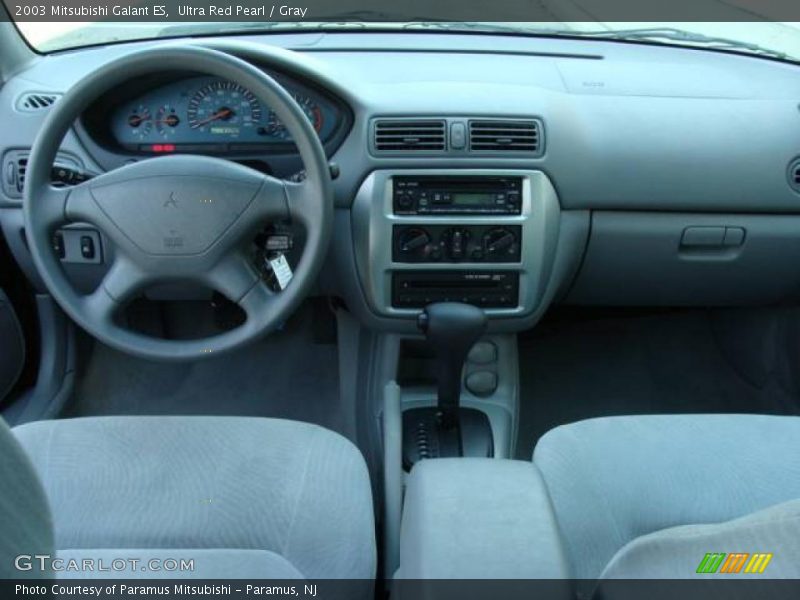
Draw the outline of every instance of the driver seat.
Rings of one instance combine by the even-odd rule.
[[[123,416],[40,421],[10,429],[0,419],[0,528],[5,532],[0,577],[26,576],[13,568],[13,555],[55,552],[62,559],[103,559],[108,567],[113,559],[139,558],[137,569],[82,573],[60,571],[56,577],[186,577],[197,578],[346,579],[363,581],[354,597],[371,597],[376,565],[372,496],[365,460],[355,446],[340,435],[311,424],[274,419],[233,417],[145,417]],[[141,571],[148,559],[194,559],[193,572]]]

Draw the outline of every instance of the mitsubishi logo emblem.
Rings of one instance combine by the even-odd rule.
[[[177,209],[178,207],[177,200],[176,200],[174,192],[171,192],[169,198],[164,202],[163,207],[166,208],[170,206],[171,206]]]

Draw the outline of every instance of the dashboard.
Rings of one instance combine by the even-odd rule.
[[[423,34],[307,33],[206,40],[207,45],[232,53],[269,72],[294,96],[316,129],[338,176],[334,179],[335,228],[327,265],[320,277],[319,289],[342,298],[356,317],[373,328],[416,332],[412,315],[430,294],[476,296],[482,304],[486,278],[519,286],[518,302],[492,307],[492,331],[510,331],[532,326],[551,302],[612,306],[721,306],[774,303],[800,297],[800,115],[800,71],[796,65],[726,53],[591,40],[561,40],[485,35]],[[269,109],[248,91],[225,81],[182,71],[135,79],[103,95],[87,109],[62,146],[62,154],[91,175],[166,151],[202,153],[237,161],[278,177],[291,177],[303,168],[294,146]],[[20,169],[47,111],[23,112],[18,103],[30,92],[64,92],[84,75],[132,49],[122,44],[44,57],[0,87],[1,166]],[[20,197],[4,190],[0,197],[0,225],[16,256],[30,264],[20,231],[24,226]],[[489,203],[504,191],[476,185],[475,178],[497,183],[497,178],[522,179],[520,211],[499,212]],[[430,204],[406,200],[409,184],[433,186]],[[514,152],[513,143],[527,143],[538,135],[540,152]],[[452,206],[437,205],[436,192],[451,199]],[[535,131],[520,131],[521,124],[533,124]],[[173,42],[142,42],[138,48]],[[511,258],[499,256],[502,244]]]

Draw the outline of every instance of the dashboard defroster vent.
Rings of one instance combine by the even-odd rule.
[[[37,93],[29,92],[21,95],[17,100],[16,106],[18,110],[30,112],[35,112],[47,109],[55,103],[60,96],[60,94],[48,93]]]
[[[541,130],[539,122],[535,120],[471,120],[469,124],[469,148],[471,152],[511,152],[540,153],[541,145]]]
[[[396,120],[382,119],[376,121],[374,125],[374,149],[378,152],[440,152],[446,149],[446,122],[442,120],[410,120],[400,119]]]

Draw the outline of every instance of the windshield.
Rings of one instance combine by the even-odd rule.
[[[642,23],[620,22],[450,22],[417,20],[410,22],[361,22],[349,19],[341,22],[179,22],[175,23],[91,22],[16,22],[17,26],[30,44],[40,52],[48,52],[70,48],[124,41],[155,38],[242,32],[331,31],[347,30],[366,31],[384,30],[399,31],[437,30],[560,36],[578,36],[590,39],[622,39],[720,49],[773,57],[800,62],[800,22],[648,22]]]

